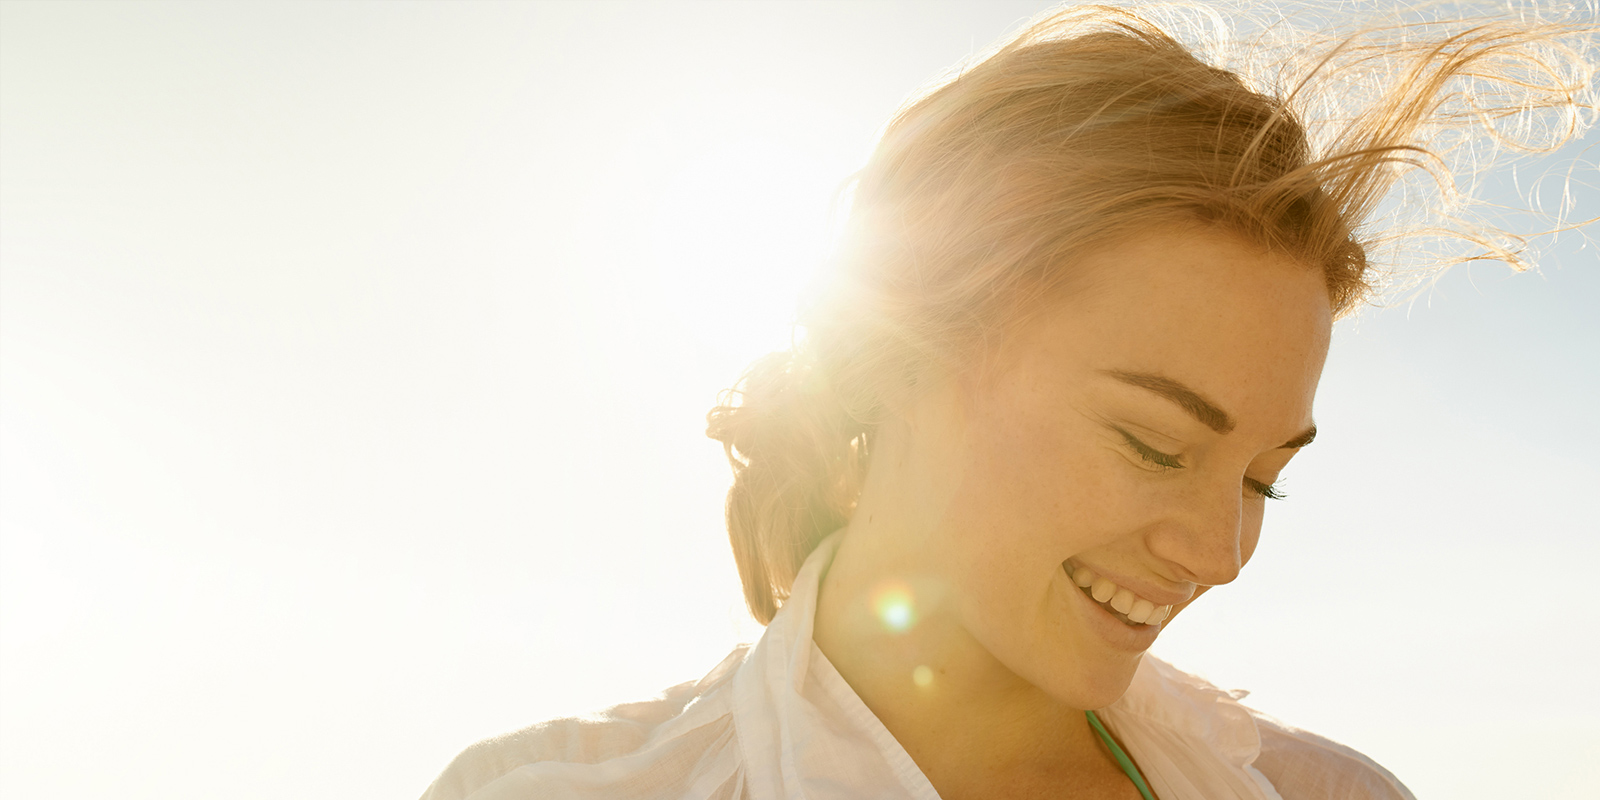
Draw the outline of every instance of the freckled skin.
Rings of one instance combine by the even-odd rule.
[[[1068,593],[1077,591],[1060,566],[1068,558],[1188,599],[1235,578],[1256,547],[1266,501],[1244,484],[1246,478],[1270,485],[1296,451],[1279,447],[1307,428],[1331,332],[1331,307],[1319,272],[1226,233],[1197,227],[1164,229],[1088,256],[1077,266],[1081,288],[1020,329],[996,352],[990,376],[958,375],[935,383],[900,415],[882,424],[861,501],[823,585],[816,622],[817,644],[947,797],[982,796],[1051,796],[1070,787],[1088,797],[1119,797],[1131,789],[1083,720],[1082,709],[1104,707],[1122,696],[1142,655],[1103,639]],[[1237,425],[1224,435],[1209,429],[1168,399],[1106,376],[1107,371],[1159,374],[1187,385],[1230,415]],[[917,625],[891,636],[873,621],[866,597],[886,579],[918,587]],[[1116,426],[1183,462],[1183,469],[1157,469],[1132,450]],[[921,688],[908,678],[918,666],[929,666],[937,680]]]

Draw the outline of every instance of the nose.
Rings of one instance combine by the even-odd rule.
[[[1214,485],[1196,486],[1182,498],[1164,524],[1155,526],[1146,542],[1152,554],[1166,563],[1178,579],[1205,586],[1227,584],[1238,576],[1246,556],[1243,551],[1246,517],[1243,494],[1237,484],[1225,487]]]

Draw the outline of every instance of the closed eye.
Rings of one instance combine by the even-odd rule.
[[[1153,448],[1122,428],[1113,426],[1114,430],[1121,435],[1128,447],[1132,450],[1144,461],[1163,470],[1181,469],[1186,468],[1179,457]],[[1243,480],[1245,487],[1257,496],[1267,499],[1281,500],[1287,497],[1277,485],[1264,483],[1245,476]]]
[[[1277,488],[1277,484],[1266,484],[1247,477],[1243,481],[1245,486],[1259,496],[1267,499],[1280,500],[1284,499],[1288,496]]]
[[[1181,469],[1185,466],[1177,456],[1154,449],[1120,427],[1112,428],[1121,435],[1130,449],[1134,451],[1141,459],[1150,464],[1165,469]]]

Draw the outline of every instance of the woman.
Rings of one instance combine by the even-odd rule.
[[[756,364],[709,422],[735,466],[727,522],[751,611],[768,631],[700,681],[587,720],[557,720],[469,748],[431,787],[426,798],[765,797],[1405,798],[1411,794],[1383,768],[1350,749],[1259,716],[1227,694],[1145,654],[1157,635],[1202,593],[1235,578],[1253,553],[1278,474],[1317,435],[1311,408],[1335,319],[1354,309],[1378,282],[1361,231],[1405,164],[1432,165],[1420,144],[1481,118],[1506,135],[1505,111],[1580,108],[1592,70],[1545,47],[1593,30],[1498,23],[1346,40],[1311,57],[1315,68],[1267,93],[1199,60],[1154,22],[1119,10],[1089,7],[1051,16],[903,109],[857,181],[836,283],[805,316],[803,341]],[[1302,111],[1345,99],[1367,90],[1358,110],[1312,131]]]

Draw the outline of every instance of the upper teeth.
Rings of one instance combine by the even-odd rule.
[[[1075,584],[1088,590],[1097,602],[1106,603],[1133,622],[1139,624],[1156,624],[1164,620],[1171,612],[1172,605],[1158,605],[1122,587],[1082,566],[1069,565],[1067,567]]]

